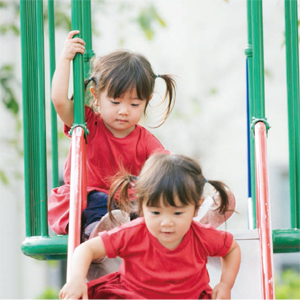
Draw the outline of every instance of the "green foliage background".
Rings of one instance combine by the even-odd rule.
[[[279,279],[276,279],[275,284],[275,298],[278,299],[294,299],[299,300],[300,298],[300,274],[295,271],[296,270],[289,269],[282,272]]]

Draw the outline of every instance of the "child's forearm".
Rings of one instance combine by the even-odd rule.
[[[221,278],[220,282],[226,283],[227,284],[232,288],[234,284],[240,265],[241,254],[240,253],[240,248],[236,241],[234,240],[230,249],[226,256],[225,255],[222,259],[222,271]]]
[[[72,278],[79,277],[79,278],[85,280],[90,265],[92,261],[98,258],[106,256],[106,254],[104,246],[102,240],[98,237],[94,237],[96,238],[87,241],[76,248],[72,257],[72,263],[71,272]]]
[[[73,122],[73,103],[68,97],[69,80],[70,74],[70,62],[67,58],[61,57],[57,65],[57,67],[52,80],[52,90],[51,94],[53,103],[57,113],[63,122],[70,127],[72,126]]]
[[[70,275],[68,275],[67,283],[63,287],[60,292],[60,298],[65,299],[77,299],[81,298],[83,299],[87,299],[87,286],[85,280],[88,270],[92,260],[102,257],[106,256],[106,252],[101,238],[97,237],[87,241],[76,248],[72,256],[71,266],[70,271]]]
[[[71,275],[69,279],[75,278],[79,280],[85,281],[86,276],[88,271],[88,269],[93,259],[93,254],[91,250],[87,245],[81,244],[75,250],[72,256],[71,268],[70,271]]]
[[[233,240],[232,246],[226,256],[223,257],[221,263],[222,261],[222,272],[220,281],[214,288],[212,292],[212,299],[230,299],[231,297],[231,290],[233,286],[239,269],[240,263],[240,249],[238,244]]]
[[[69,80],[70,74],[70,65],[76,54],[77,53],[84,54],[85,50],[85,42],[81,39],[77,37],[73,38],[75,34],[79,34],[79,30],[74,30],[69,33],[62,53],[57,65],[52,81],[52,90],[51,95],[53,103],[58,114],[61,119],[64,123],[70,127],[72,126],[74,118],[73,115],[74,110],[73,101],[70,101],[68,97]]]
[[[69,101],[68,96],[69,81],[70,73],[70,62],[67,58],[61,57],[58,62],[57,67],[53,76],[52,83],[52,89],[51,94],[53,102],[55,106],[65,104],[66,101]]]

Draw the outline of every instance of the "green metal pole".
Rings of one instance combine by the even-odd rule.
[[[52,187],[59,187],[59,178],[58,157],[58,149],[57,126],[57,114],[54,107],[52,100],[51,101],[51,134],[52,156]],[[49,45],[50,67],[50,91],[52,84],[52,79],[55,69],[56,65],[55,50],[55,33],[54,0],[48,0],[48,5],[49,39]]]
[[[85,78],[88,78],[90,74],[90,59],[94,56],[94,52],[92,49],[92,36],[91,15],[91,2],[90,0],[86,0],[84,1],[83,2],[83,35],[85,43],[84,64],[84,74]]]
[[[285,0],[285,23],[286,45],[286,63],[287,85],[288,115],[289,139],[289,167],[290,189],[290,200],[291,222],[291,227],[300,229],[300,137],[300,114],[299,83],[299,47],[297,7],[297,0]]]
[[[74,82],[73,80],[74,92],[74,124],[85,124],[84,99],[84,76],[83,59],[83,55],[77,53],[73,61],[73,74]],[[72,30],[79,30],[80,34],[75,36],[82,37],[82,1],[78,0],[72,0],[71,4],[72,12]]]
[[[39,120],[39,132],[40,140],[39,149],[40,147],[39,156],[40,182],[40,196],[39,203],[40,201],[41,219],[41,236],[48,236],[47,202],[47,162],[46,153],[47,155],[46,146],[46,131],[45,108],[45,79],[44,56],[44,29],[43,6],[43,0],[37,0],[36,6],[37,16],[37,38],[38,54],[37,58],[38,62],[38,100],[39,108],[38,112]]]
[[[26,236],[40,235],[40,207],[38,203],[40,195],[39,189],[40,173],[38,164],[39,162],[39,124],[36,112],[38,107],[37,101],[38,97],[38,88],[37,84],[38,80],[37,55],[37,42],[36,38],[37,34],[36,23],[36,2],[31,0],[20,0],[20,16],[22,68],[22,93],[23,115],[24,149],[24,167],[25,189],[25,205],[26,227]]]
[[[265,118],[265,111],[264,88],[264,68],[263,45],[263,30],[262,7],[262,0],[257,0],[251,2],[251,20],[252,34],[253,56],[253,89],[254,113],[253,118]]]
[[[247,10],[248,32],[248,45],[245,51],[247,57],[248,75],[248,86],[249,110],[248,114],[249,114],[248,118],[250,123],[252,122],[252,118],[255,114],[254,115],[255,109],[255,103],[253,100],[253,60],[252,37],[252,21],[251,14],[252,10],[251,6],[252,0],[247,0]],[[256,196],[255,173],[255,158],[254,137],[250,129],[250,124],[249,126],[249,150],[250,170],[249,174],[251,186],[251,198],[248,200],[252,203],[249,204],[249,228],[252,229],[256,228]]]

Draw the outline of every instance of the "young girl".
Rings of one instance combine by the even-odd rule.
[[[87,206],[82,215],[82,223],[84,231],[83,239],[87,239],[94,226],[107,212],[107,199],[112,177],[118,172],[123,169],[134,175],[138,175],[146,159],[155,151],[164,149],[161,143],[148,131],[138,123],[145,112],[153,95],[155,82],[158,77],[166,82],[166,92],[164,100],[167,104],[163,122],[171,112],[174,103],[175,89],[175,82],[170,75],[156,75],[153,71],[149,61],[142,55],[126,51],[117,51],[102,57],[94,59],[92,76],[86,83],[91,85],[90,90],[94,99],[92,108],[85,106],[85,118],[89,132],[87,136],[86,154],[87,162]],[[84,41],[77,37],[72,37],[80,32],[75,30],[69,33],[52,81],[52,99],[56,110],[64,124],[64,131],[67,136],[73,123],[74,109],[74,102],[68,98],[68,93],[70,69],[70,63],[77,52],[83,54],[85,50]],[[52,190],[48,200],[48,216],[50,227],[58,234],[68,234],[70,189],[70,179],[71,149],[64,168],[64,185]]]
[[[113,201],[114,195],[119,192],[119,202],[129,202],[128,188],[135,187],[139,206],[143,216],[118,228],[108,231],[101,232],[98,237],[93,238],[77,247],[72,258],[71,277],[60,292],[60,298],[69,299],[87,298],[96,299],[229,299],[240,266],[240,250],[238,245],[231,234],[197,222],[193,220],[203,200],[202,194],[204,185],[208,182],[216,188],[220,194],[222,200],[222,204],[226,204],[227,192],[224,184],[218,181],[206,181],[198,164],[193,160],[185,156],[162,153],[158,153],[151,156],[146,162],[139,177],[125,175],[115,181],[111,188],[109,202]],[[118,272],[106,275],[87,284],[85,282],[86,273],[92,260],[106,255],[112,258],[118,256],[124,259]],[[208,255],[222,257],[222,271],[220,282],[212,290],[209,284],[209,277],[206,265]]]

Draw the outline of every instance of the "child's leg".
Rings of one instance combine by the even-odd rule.
[[[87,208],[83,211],[82,218],[82,227],[83,231],[82,240],[84,241],[88,239],[90,234],[92,230],[99,221],[107,212],[107,204],[108,196],[106,193],[97,191],[93,191],[88,194],[87,199]]]

